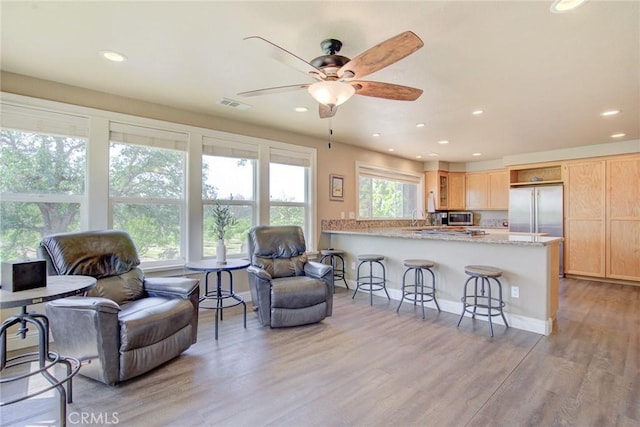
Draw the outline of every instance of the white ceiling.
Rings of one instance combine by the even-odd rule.
[[[397,156],[456,162],[497,159],[510,155],[613,142],[612,133],[625,133],[624,141],[640,139],[640,1],[591,1],[567,14],[550,14],[550,1],[398,1],[216,2],[117,1],[39,2],[1,0],[1,69],[7,71],[222,117],[327,138],[329,126],[333,127],[333,140],[381,151],[393,148]],[[319,45],[324,38],[336,38],[344,42],[341,54],[352,58],[371,47],[405,30],[413,30],[424,42],[423,49],[365,79],[423,88],[424,94],[415,102],[393,101],[354,95],[330,121],[318,119],[317,105],[305,90],[247,98],[237,96],[238,92],[314,81],[306,75],[273,59],[245,37],[257,34],[309,61],[323,54]],[[129,57],[125,63],[110,63],[98,55],[104,49],[119,51]],[[251,109],[241,111],[217,104],[224,97],[251,104]],[[622,109],[622,114],[604,119],[598,114],[607,109]],[[297,105],[309,107],[308,113],[295,113]],[[485,110],[481,117],[470,114],[475,109]],[[437,144],[441,140],[451,141],[446,145]]]

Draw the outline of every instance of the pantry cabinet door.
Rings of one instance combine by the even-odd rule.
[[[606,194],[605,179],[605,160],[569,163],[565,165],[565,272],[569,274],[584,275],[598,277],[605,277],[605,232],[606,228],[605,217],[605,198]]]
[[[607,251],[606,255],[607,263],[607,277],[625,280],[640,280],[640,156],[607,160]]]

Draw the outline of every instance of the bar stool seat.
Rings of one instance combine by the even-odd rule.
[[[383,261],[386,258],[382,255],[376,254],[362,254],[357,257],[359,262],[357,270],[356,288],[352,296],[353,300],[359,289],[362,288],[370,293],[370,305],[373,305],[373,292],[375,291],[384,290],[385,294],[390,302],[390,298],[386,288],[386,270]],[[381,276],[376,276],[374,273],[374,266],[379,265],[381,272]],[[361,268],[364,266],[368,266],[368,275],[366,271],[361,274]]]
[[[424,259],[411,259],[402,261],[406,269],[402,281],[402,296],[396,312],[399,312],[401,305],[405,299],[414,303],[414,307],[419,301],[422,309],[422,318],[425,319],[425,307],[423,303],[433,301],[438,311],[441,311],[436,298],[435,276],[432,269],[435,267],[435,262]],[[426,285],[424,281],[424,275],[423,270],[429,271],[431,278],[431,283]],[[407,274],[414,271],[414,280],[412,284],[406,282]]]
[[[332,248],[328,248],[320,251],[322,256],[319,262],[323,263],[325,259],[329,259],[329,265],[331,265],[333,269],[333,273],[334,281],[337,279],[343,281],[347,289],[350,289],[345,277],[345,270],[344,251]],[[335,293],[335,286],[334,291]]]
[[[498,278],[502,276],[503,271],[495,267],[483,265],[470,265],[465,267],[465,273],[470,276],[465,283],[462,297],[463,309],[459,320],[457,326],[459,326],[466,312],[470,313],[474,320],[476,315],[488,317],[488,319],[491,336],[494,336],[492,320],[493,316],[501,316],[506,327],[509,327],[503,311],[505,304],[502,297],[502,285]],[[492,283],[492,279],[498,292],[497,297],[492,296]],[[474,287],[472,292],[468,290],[469,281],[474,281]],[[481,311],[477,311],[480,307]]]

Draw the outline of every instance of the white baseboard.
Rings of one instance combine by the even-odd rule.
[[[31,347],[38,346],[39,342],[39,337],[37,331],[29,331],[23,340],[19,335],[12,335],[7,337],[7,351],[12,351],[26,348]],[[52,341],[51,338],[50,336],[50,341]]]
[[[510,327],[544,335],[548,335],[552,332],[553,324],[553,319],[548,319],[546,321],[510,313],[504,312]],[[462,301],[455,301],[445,300],[438,298],[438,303],[442,311],[459,315],[462,311]],[[391,299],[396,301],[400,301],[402,294],[402,290],[389,288],[387,290]],[[504,325],[503,319],[499,316],[492,318],[492,322],[496,324]],[[355,280],[348,280],[349,286],[352,290],[356,288]],[[374,295],[385,297],[384,291],[375,291]],[[434,302],[429,302],[425,307],[436,309]],[[477,316],[476,320],[488,321],[487,317],[483,316]],[[470,314],[467,313],[464,315],[470,317]],[[340,287],[346,288],[344,285]]]

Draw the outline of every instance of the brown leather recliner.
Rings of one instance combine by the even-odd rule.
[[[140,262],[133,242],[126,232],[114,230],[50,235],[42,240],[38,249],[39,255],[47,261],[48,275],[84,275],[98,278],[96,287],[83,297],[72,297],[49,302],[45,307],[56,347],[60,354],[79,358],[83,363],[79,373],[107,384],[114,384],[142,374],[176,357],[197,341],[199,293],[199,280],[184,278],[146,278],[138,266]]]
[[[302,230],[299,226],[257,226],[250,229],[248,240],[251,265],[247,270],[253,305],[258,307],[259,322],[264,326],[279,327],[295,326],[319,322],[332,314],[334,283],[332,266],[308,261],[305,242]]]

